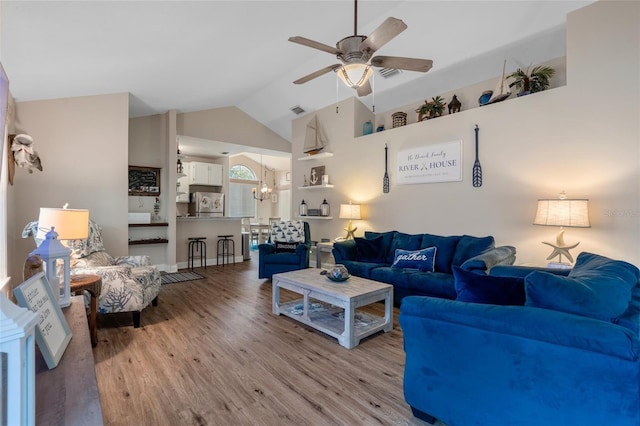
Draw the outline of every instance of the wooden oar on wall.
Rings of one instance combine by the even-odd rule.
[[[482,186],[482,170],[481,165],[479,160],[479,156],[478,137],[479,129],[478,125],[475,125],[475,161],[473,166],[472,181],[474,187],[478,187]]]

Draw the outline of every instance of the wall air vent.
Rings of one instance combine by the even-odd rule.
[[[381,68],[377,70],[380,76],[381,75],[383,78],[387,79],[399,74],[401,71],[397,69],[385,68]]]
[[[305,112],[305,110],[298,105],[295,106],[290,108],[291,111],[297,115],[299,115]]]

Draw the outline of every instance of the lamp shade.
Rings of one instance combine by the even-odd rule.
[[[355,89],[364,85],[372,75],[374,73],[370,65],[358,63],[349,64],[342,67],[337,70],[338,75],[341,80],[348,86]]]
[[[537,211],[533,223],[537,225],[572,227],[590,227],[588,211],[588,199],[538,199]]]
[[[356,204],[341,204],[340,207],[339,219],[348,219],[353,220],[351,219],[361,220],[361,206]]]
[[[88,236],[89,210],[83,209],[47,208],[41,208],[38,221],[38,232],[36,238],[44,239],[48,231],[55,226],[55,231],[58,235],[58,240],[67,240],[86,239]]]

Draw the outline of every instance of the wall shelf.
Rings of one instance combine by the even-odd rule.
[[[168,226],[168,223],[164,222],[153,222],[149,223],[141,224],[135,223],[131,223],[127,225],[130,227],[148,227],[159,226],[164,227]]]
[[[300,161],[317,160],[332,157],[334,154],[331,152],[323,152],[313,155],[308,155],[297,159]]]
[[[332,188],[335,186],[332,184],[326,184],[324,185],[312,185],[300,187],[297,188],[301,190],[316,189],[328,188]]]
[[[158,238],[152,238],[154,239],[134,240],[130,240],[128,244],[131,245],[137,245],[156,244],[164,244],[168,243],[168,239]]]
[[[321,220],[330,220],[334,218],[330,216],[298,216],[297,219],[300,220],[308,219]]]

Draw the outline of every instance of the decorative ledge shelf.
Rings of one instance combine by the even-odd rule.
[[[332,157],[334,154],[331,152],[323,152],[313,155],[308,155],[297,159],[300,161],[317,160]]]
[[[335,186],[332,184],[327,184],[325,185],[313,185],[298,187],[298,189],[302,190],[313,189],[332,188]]]
[[[131,245],[138,245],[157,244],[164,244],[168,243],[168,239],[156,238],[155,239],[135,240],[130,240],[128,244]]]
[[[130,227],[151,227],[158,226],[167,227],[168,225],[168,223],[164,222],[153,222],[144,224],[138,223],[131,223],[127,225]]]
[[[298,219],[301,220],[308,219],[329,220],[334,218],[330,216],[299,216]]]

